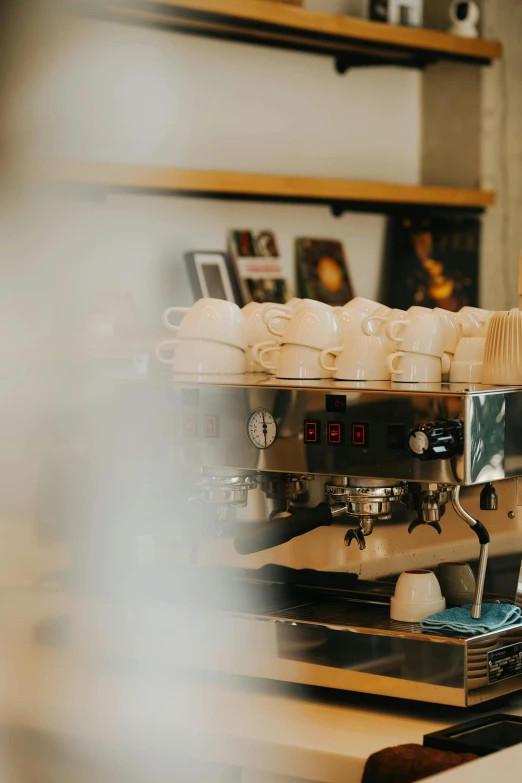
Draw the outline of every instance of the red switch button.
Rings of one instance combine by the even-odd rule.
[[[331,445],[342,445],[343,439],[343,427],[342,423],[336,422],[328,422],[328,443]]]
[[[217,416],[207,415],[205,418],[205,436],[210,438],[214,438],[219,437],[219,421]]]
[[[185,435],[190,436],[194,436],[197,432],[197,423],[194,414],[190,413],[185,413],[183,417],[183,431]]]
[[[367,447],[368,445],[368,425],[364,423],[352,423],[352,446]]]
[[[320,436],[320,421],[304,421],[304,442],[307,444],[313,444],[315,445],[320,444],[321,439]]]

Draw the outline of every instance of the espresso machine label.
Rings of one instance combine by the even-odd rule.
[[[489,684],[513,677],[522,673],[522,643],[517,643],[488,653],[488,680]]]

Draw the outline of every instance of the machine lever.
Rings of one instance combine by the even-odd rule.
[[[241,555],[251,554],[273,548],[305,534],[319,527],[331,525],[336,515],[327,503],[322,503],[311,509],[297,509],[284,518],[274,519],[261,525],[256,525],[255,529],[239,534],[234,541],[234,549]]]

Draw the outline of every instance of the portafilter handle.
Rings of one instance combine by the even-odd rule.
[[[329,505],[324,502],[312,509],[304,508],[293,511],[290,515],[272,520],[261,525],[256,525],[254,530],[245,531],[235,538],[234,545],[235,551],[242,555],[247,555],[273,548],[320,527],[331,525],[335,517],[346,511],[346,504]]]

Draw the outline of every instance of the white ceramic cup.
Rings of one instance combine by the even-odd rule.
[[[355,297],[344,305],[344,309],[361,312],[365,315],[370,315],[383,306],[379,303],[362,297]]]
[[[321,354],[321,350],[307,346],[291,344],[283,344],[278,346],[269,346],[259,349],[257,353],[261,366],[266,370],[275,372],[276,378],[283,379],[316,380],[332,377],[332,373],[326,371],[320,366],[319,361]]]
[[[438,315],[432,310],[414,305],[407,312],[407,316],[404,320],[396,319],[389,320],[385,327],[385,333],[390,340],[395,343],[400,350],[412,353],[424,354],[429,356],[442,357],[444,350],[445,339],[442,321]]]
[[[268,331],[283,342],[322,350],[332,345],[338,345],[341,335],[339,325],[332,307],[319,303],[301,305],[294,313],[272,314],[267,320]],[[287,322],[286,328],[282,328],[285,321]]]
[[[395,382],[418,383],[440,383],[442,379],[442,374],[450,371],[450,359],[444,354],[442,358],[421,354],[402,351],[397,351],[387,356],[385,364],[387,370],[391,375],[391,380]]]
[[[391,599],[390,608],[390,615],[392,620],[407,622],[417,622],[446,609],[446,600],[442,595],[439,583],[434,573],[428,570],[413,570],[403,572],[397,581],[394,594]]]
[[[157,346],[156,351],[157,358],[163,363],[171,365],[173,372],[201,374],[243,374],[246,370],[246,361],[245,352],[235,346],[202,340],[185,340],[175,339],[164,341]],[[165,356],[166,351],[171,355]]]
[[[337,318],[340,330],[342,341],[343,341],[350,336],[358,336],[363,334],[361,326],[362,322],[366,317],[365,313],[357,309],[350,309],[346,307],[338,307],[334,308],[334,312]]]
[[[323,350],[319,361],[322,368],[328,372],[333,372],[335,380],[364,381],[381,381],[390,380],[390,373],[386,368],[387,350],[386,341],[377,336],[368,336],[362,335],[347,337],[342,346]],[[332,365],[332,356],[336,358]]]
[[[475,578],[472,570],[468,563],[460,562],[445,562],[438,565],[435,572],[440,585],[441,590],[448,603],[455,605],[465,605],[473,602],[476,584]]]
[[[219,299],[204,298],[197,300],[191,308],[181,307],[170,307],[163,313],[162,322],[170,330],[176,332],[179,339],[206,340],[231,345],[244,350],[248,346],[245,320],[240,309],[235,303]],[[184,316],[180,324],[173,324],[168,317],[172,314],[183,314]]]
[[[485,337],[487,333],[488,322],[492,314],[490,311],[480,308],[466,306],[461,308],[457,315],[459,323],[461,326],[463,336],[468,337]]]
[[[242,308],[242,312],[246,326],[247,344],[251,346],[264,341],[273,339],[267,328],[264,318],[265,313],[269,312],[272,315],[285,312],[282,307],[275,305],[264,303],[250,302]]]
[[[483,367],[483,361],[486,337],[464,337],[458,342],[451,366],[449,376],[450,383],[465,383],[480,384],[482,381]]]
[[[463,337],[458,343],[454,355],[454,362],[466,362],[481,363],[483,362],[486,338],[482,337]]]
[[[462,336],[462,327],[459,321],[458,314],[456,313],[439,308],[434,308],[434,312],[438,315],[442,322],[444,331],[444,352],[448,354],[454,354],[457,345]]]

